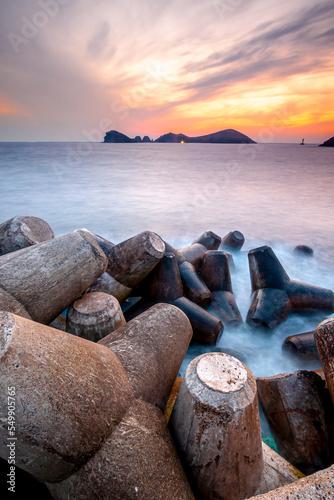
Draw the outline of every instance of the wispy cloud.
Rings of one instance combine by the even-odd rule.
[[[256,77],[278,79],[290,75],[311,71],[323,66],[327,63],[329,52],[333,42],[333,29],[326,29],[329,17],[334,17],[334,4],[326,1],[326,5],[319,5],[297,12],[292,20],[286,21],[285,17],[267,24],[261,28],[254,29],[248,34],[244,34],[242,38],[236,41],[232,50],[212,54],[204,61],[192,62],[183,68],[183,74],[195,73],[197,77],[193,83],[187,84],[186,89],[202,89],[201,93],[195,93],[194,98],[198,98],[204,89],[210,96],[230,84],[250,80]]]
[[[111,29],[110,24],[106,21],[97,26],[95,32],[93,36],[87,43],[87,52],[89,56],[95,58],[100,58],[101,54],[105,53],[108,43]],[[108,58],[112,54],[108,51]]]
[[[83,140],[82,128],[96,127],[103,118],[109,118],[127,134],[144,134],[148,126],[151,133],[160,133],[164,124],[179,122],[205,132],[222,123],[222,117],[232,126],[241,124],[242,112],[246,116],[245,121],[255,127],[271,113],[275,106],[289,103],[293,119],[301,120],[300,112],[292,102],[300,102],[302,107],[309,106],[308,120],[313,119],[331,121],[334,117],[328,116],[328,109],[334,108],[330,82],[333,78],[334,66],[331,55],[334,36],[334,5],[332,1],[323,0],[315,4],[313,0],[273,0],[269,3],[263,0],[232,2],[222,17],[217,10],[217,2],[202,0],[169,1],[153,0],[78,1],[71,0],[61,7],[35,35],[20,45],[16,54],[7,36],[11,32],[22,37],[23,18],[33,23],[41,6],[40,1],[14,0],[0,5],[0,63],[1,79],[0,88],[3,98],[3,110],[11,113],[13,128],[9,129],[5,119],[0,119],[0,138],[12,138],[15,123],[18,140],[32,133],[28,123],[33,124],[36,139]],[[118,106],[129,107],[127,118],[120,121],[113,110]],[[15,109],[27,113],[24,118]]]

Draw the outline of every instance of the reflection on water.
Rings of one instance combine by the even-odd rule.
[[[250,283],[247,258],[247,250],[263,244],[272,246],[291,278],[328,288],[334,289],[334,233],[332,229],[334,202],[332,187],[334,163],[334,149],[306,146],[277,144],[265,145],[131,144],[29,143],[2,143],[0,149],[1,196],[0,202],[2,222],[18,214],[31,214],[44,218],[59,235],[84,226],[116,243],[144,230],[154,230],[175,247],[183,247],[189,244],[208,228],[222,236],[231,230],[238,229],[244,233],[246,241],[243,251],[235,258],[236,268],[232,275],[233,285],[238,304],[244,319],[250,303]],[[324,316],[307,316],[293,315],[272,334],[262,334],[250,330],[245,326],[236,330],[225,329],[220,345],[242,352],[255,376],[271,375],[295,370],[306,365],[282,355],[281,344],[286,336],[314,329]],[[316,253],[314,259],[306,259],[292,255],[292,249],[297,244],[311,245]],[[307,368],[317,368],[321,365],[312,363]],[[182,372],[190,358],[189,354],[182,367]]]

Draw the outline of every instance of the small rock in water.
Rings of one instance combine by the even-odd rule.
[[[314,253],[312,248],[306,245],[297,245],[294,249],[294,253],[307,256],[313,256],[313,252]]]

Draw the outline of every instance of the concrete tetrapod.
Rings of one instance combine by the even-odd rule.
[[[203,245],[209,250],[218,250],[219,247],[221,243],[221,237],[212,231],[210,230],[206,230],[194,243],[194,244],[199,243]]]
[[[95,342],[100,340],[110,333],[126,323],[124,316],[119,303],[117,299],[111,295],[101,292],[93,292],[85,294],[79,299],[74,302],[68,309],[66,319],[66,330],[67,332]]]
[[[204,307],[210,304],[212,300],[212,297],[210,291],[198,274],[194,266],[190,262],[186,261],[185,257],[177,250],[170,246],[169,244],[165,243],[166,249],[166,253],[171,253],[175,256],[179,269],[180,275],[182,279],[183,286],[184,292],[187,298],[199,305]]]
[[[2,403],[0,407],[0,457],[7,459],[8,451],[7,404],[8,387],[14,387],[15,413],[16,465],[34,476],[42,482],[63,480],[80,467],[100,446],[122,419],[133,400],[133,394],[125,370],[116,355],[106,348],[85,340],[7,312],[0,312],[1,372],[0,382]]]
[[[204,255],[207,250],[217,250],[219,247],[222,238],[212,231],[207,231],[201,235],[193,244],[178,251],[188,262],[192,264],[197,272],[201,265]]]
[[[212,301],[212,295],[209,289],[202,279],[194,270],[194,266],[190,262],[185,262],[181,264],[180,263],[179,268],[180,274],[184,285],[185,295],[193,302],[197,304],[202,307],[205,307],[210,305]]]
[[[96,280],[88,290],[90,292],[103,292],[115,296],[121,305],[123,303],[132,291],[132,288],[123,285],[119,282],[113,278],[106,272],[105,272]],[[90,231],[90,233],[106,255],[107,259],[109,259],[111,251],[115,244],[96,234]]]
[[[333,417],[330,400],[325,390],[325,385],[321,377],[312,371],[301,370],[291,374],[282,374],[271,377],[257,379],[259,401],[268,420],[280,454],[305,474],[310,474],[331,464],[332,454],[331,450],[332,446],[331,427],[330,423]]]
[[[284,290],[269,288],[263,288],[255,291],[252,295],[251,303],[248,311],[246,320],[249,325],[256,328],[268,329],[272,330],[281,324],[289,315],[292,311],[292,308],[290,300],[287,294]]]
[[[78,230],[65,235],[0,257],[0,286],[1,308],[20,315],[24,309],[34,321],[46,324],[51,322],[72,303],[105,271],[107,264],[107,259],[99,246],[88,232],[83,230]]]
[[[94,234],[95,239],[106,254],[108,261],[107,273],[103,274],[92,286],[89,291],[93,292],[98,291],[108,293],[112,295],[122,304],[131,293],[150,272],[164,255],[165,251],[165,246],[163,240],[156,234],[152,232],[146,231],[115,245]]]
[[[170,252],[168,253],[173,253],[176,258],[178,265],[179,265],[186,261],[186,259],[179,250],[176,249],[169,244],[165,241],[164,240],[165,246],[165,253]]]
[[[263,472],[261,481],[254,495],[260,495],[295,481],[303,477],[305,477],[303,473],[298,470],[272,449],[263,442],[262,441],[263,459]],[[173,410],[182,381],[182,378],[177,378],[175,382],[168,401],[164,415],[167,425]]]
[[[240,231],[230,231],[226,236],[222,238],[221,245],[222,248],[233,252],[234,251],[239,251],[243,245],[245,240],[244,236],[243,235]]]
[[[85,230],[90,232],[90,233],[94,239],[99,245],[105,254],[108,259],[111,251],[115,244],[95,233],[86,229]]]
[[[253,293],[251,306],[247,316],[247,322],[252,326],[274,328],[284,321],[291,311],[320,310],[330,312],[334,311],[334,296],[333,291],[299,282],[290,279],[283,267],[270,247],[264,246],[251,250],[248,255],[252,288]]]
[[[110,248],[108,256],[108,266],[107,270],[108,274],[123,285],[132,289],[136,287],[158,263],[165,253],[165,246],[163,240],[157,234],[147,231],[141,233]]]
[[[264,466],[262,480],[256,492],[255,495],[263,494],[280,487],[289,484],[298,480],[306,476],[293,466],[277,453],[263,442],[262,442]]]
[[[292,335],[286,338],[285,339],[282,345],[282,351],[290,354],[304,360],[319,360],[318,350],[317,349],[314,336],[316,332],[313,331]]]
[[[8,220],[0,225],[0,255],[6,254],[33,245],[56,238],[55,237],[54,233],[49,225],[43,220],[37,217],[28,215],[21,215]]]
[[[221,239],[217,234],[212,231],[208,230],[199,237],[193,244],[178,251],[183,257],[195,267],[196,271],[198,271],[202,261],[204,255],[207,250],[213,250],[218,249]]]
[[[173,443],[160,410],[152,405],[135,399],[133,404],[116,429],[91,459],[77,472],[61,483],[47,485],[54,499],[59,500],[71,499],[80,500],[94,499],[99,500],[121,500],[125,499],[156,500],[170,499],[185,500],[195,500],[178,457]]]
[[[193,330],[193,340],[207,344],[216,344],[224,330],[224,326],[220,320],[200,307],[186,297],[182,297],[182,287],[180,273],[180,267],[187,263],[185,262],[178,267],[175,255],[171,253],[167,253],[163,260],[158,265],[154,272],[159,278],[150,289],[152,299],[171,302],[188,316]],[[204,298],[206,294],[205,290],[202,296]],[[209,290],[205,287],[208,291],[211,297]]]
[[[126,319],[131,319],[142,312],[156,302],[164,302],[171,303],[180,309],[186,314],[190,321],[193,329],[193,340],[204,343],[211,344],[215,344],[223,332],[224,327],[221,321],[217,318],[203,309],[198,305],[187,298],[182,296],[183,292],[183,288],[178,264],[176,256],[171,252],[167,252],[163,258],[150,274],[145,281],[145,289],[140,292],[147,295],[142,300],[129,309],[125,314]]]
[[[187,247],[178,250],[181,255],[189,262],[193,265],[196,270],[197,271],[198,271],[205,253],[208,250],[206,246],[202,243],[193,243],[193,244]]]
[[[201,267],[201,276],[211,292],[212,296],[212,305],[217,312],[218,316],[222,319],[224,325],[236,326],[243,323],[242,318],[234,297],[231,280],[228,257],[225,252],[216,250],[210,250],[205,253]]]
[[[170,422],[172,433],[190,481],[193,486],[196,498],[209,499],[241,500],[254,494],[261,481],[263,469],[263,460],[256,383],[252,374],[244,364],[231,356],[221,353],[208,353],[194,359],[188,366],[180,388]]]
[[[324,470],[320,471],[287,485],[264,494],[252,497],[248,500],[327,500],[333,500],[334,482],[334,465]]]
[[[103,292],[115,296],[121,305],[123,303],[132,291],[132,288],[123,285],[119,282],[113,278],[106,272],[105,272],[89,287],[88,292]],[[115,244],[96,234],[90,231],[89,231],[93,238],[99,245],[109,260],[111,252]]]
[[[16,464],[47,484],[54,498],[98,499],[123,498],[158,499],[167,498],[194,499],[160,412],[154,402],[163,400],[167,384],[163,384],[159,395],[157,386],[151,405],[139,397],[146,391],[137,390],[139,399],[135,398],[129,380],[140,367],[136,367],[134,358],[124,367],[117,355],[104,345],[97,344],[8,313],[0,313],[0,357],[1,371],[0,386],[2,397],[7,401],[7,387],[15,387],[16,427]],[[167,335],[170,345],[174,344],[180,358],[184,355],[191,336],[191,326],[183,313],[173,306],[160,304],[148,312],[149,316],[141,325],[144,329],[148,320],[155,332],[161,330],[162,334],[151,339],[150,347],[154,346],[155,354],[149,356],[154,360],[160,344],[160,360],[164,369],[168,364],[164,358],[163,343]],[[1,404],[0,409],[0,453],[2,458],[8,458],[8,431],[6,421],[6,404]],[[168,380],[175,377],[179,368],[175,362],[168,365],[165,375]],[[156,358],[151,371],[151,376],[157,376],[161,366]],[[143,333],[139,326],[136,331],[140,337]],[[122,351],[121,340],[117,347]],[[170,358],[170,350],[164,355]],[[141,343],[138,338],[133,345]]]
[[[183,287],[180,274],[175,255],[167,251],[159,263],[150,274],[145,281],[146,293],[149,300],[155,302],[164,302],[171,303],[176,299],[183,296]]]
[[[120,304],[123,304],[128,297],[131,293],[132,289],[123,285],[119,282],[113,278],[106,272],[99,277],[94,282],[87,290],[89,292],[101,292],[106,293],[113,296],[117,299]]]
[[[97,343],[110,348],[121,361],[126,371],[135,396],[157,406],[164,410],[167,400],[192,337],[192,330],[190,322],[184,313],[172,305],[168,304],[157,304],[152,307],[107,336]]]
[[[327,384],[330,395],[334,405],[334,318],[330,318],[320,323],[316,329],[315,334],[315,340],[317,348],[323,369]]]

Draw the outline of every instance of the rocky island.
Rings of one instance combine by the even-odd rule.
[[[324,143],[319,145],[319,147],[334,147],[334,136],[332,137],[326,141],[324,141]]]
[[[177,134],[171,133],[165,134],[159,137],[155,142],[168,143],[175,143],[179,142],[190,143],[214,143],[218,144],[225,143],[244,143],[255,144],[256,142],[251,139],[247,136],[233,129],[228,129],[220,131],[214,133],[201,136],[189,137],[183,134]]]
[[[190,137],[181,133],[177,134],[171,133],[164,134],[154,141],[147,136],[142,139],[139,135],[132,139],[125,135],[114,130],[107,132],[103,143],[134,143],[147,142],[170,143],[204,143],[221,144],[225,143],[244,144],[253,144],[257,143],[247,136],[233,129],[224,130],[202,136]]]
[[[112,131],[107,132],[104,139],[104,143],[130,143],[153,142],[148,136],[144,136],[142,140],[140,136],[136,136],[133,140],[124,134],[119,132],[115,130],[110,130]]]

